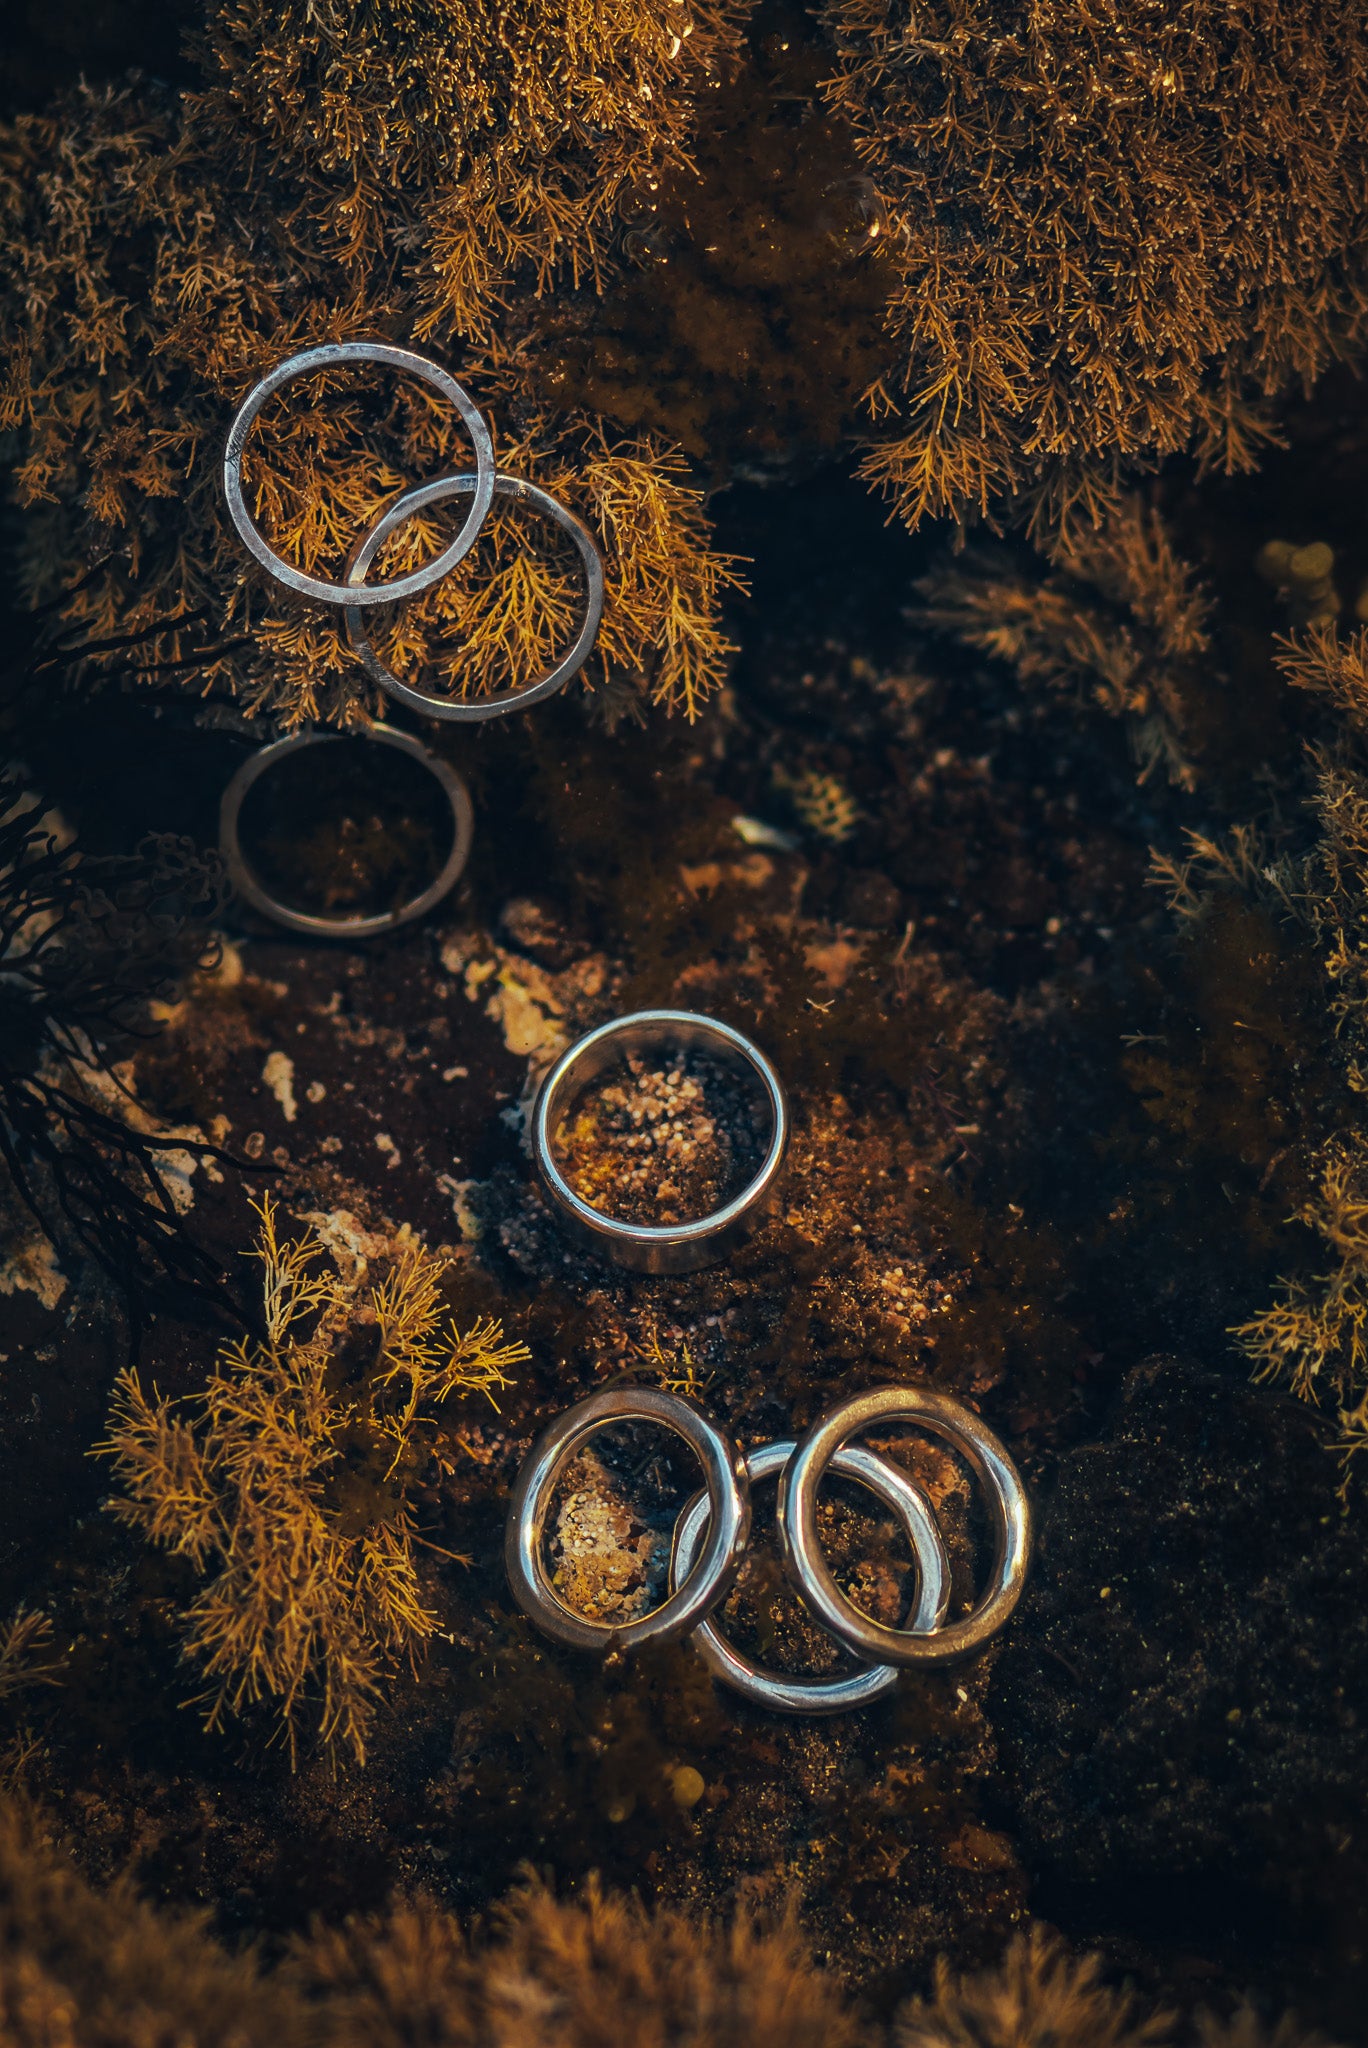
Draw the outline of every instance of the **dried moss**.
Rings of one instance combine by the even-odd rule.
[[[39,1816],[7,1799],[0,1806],[0,2038],[8,2048],[49,2048],[54,2042],[81,2042],[81,2048],[140,2048],[151,2039],[191,2040],[200,2048],[243,2048],[252,2041],[271,2040],[286,2048],[301,2048],[308,2036],[298,1999],[265,1981],[254,1956],[233,1956],[208,1936],[203,1914],[157,1912],[122,1882],[100,1891],[83,1880]]]
[[[457,2048],[586,2048],[597,2042],[629,2039],[681,2048],[737,2048],[758,2039],[779,2048],[851,2048],[868,2038],[836,1980],[812,1966],[792,1914],[737,1913],[716,1924],[680,1913],[652,1913],[591,1883],[578,1899],[558,1900],[540,1886],[527,1886],[505,1902],[485,1940],[472,1944],[453,1917],[422,1898],[334,1929],[317,1928],[271,1971],[254,1951],[234,1955],[209,1934],[202,1916],[156,1909],[122,1881],[98,1890],[79,1875],[40,1817],[8,1800],[0,1811],[0,2037],[8,2048],[51,2048],[54,2041],[79,2041],[83,2048],[140,2048],[151,2039],[240,2048],[270,2039],[286,2048],[396,2048],[419,2040]]]
[[[1048,2043],[1054,2048],[1156,2048],[1172,2035],[1172,2014],[1144,2011],[1135,1997],[1105,1985],[1097,1957],[1076,1957],[1042,1929],[1014,1941],[999,1969],[957,1977],[943,1961],[938,1967],[933,1996],[908,2003],[899,2013],[894,2030],[895,2048],[1031,2048]]]
[[[1185,2025],[1107,1982],[1098,1957],[1072,1953],[1041,1929],[1018,1939],[998,1965],[961,1977],[942,1966],[930,1997],[906,2003],[890,2029],[852,2004],[835,1974],[814,1966],[794,1909],[735,1909],[717,1920],[673,1909],[653,1912],[591,1880],[577,1897],[557,1898],[541,1884],[526,1883],[505,1900],[475,1939],[433,1901],[420,1897],[334,1927],[316,1926],[271,1968],[254,1950],[233,1955],[194,1914],[169,1912],[139,1898],[125,1880],[100,1888],[83,1879],[41,1815],[8,1799],[0,1809],[0,2036],[9,2048],[48,2048],[59,2039],[91,2048],[136,2048],[160,2038],[230,2048],[269,2039],[287,2048],[406,2048],[419,2041],[447,2048],[583,2048],[630,2039],[652,2048],[889,2048],[1038,2048],[1162,2048],[1191,2041],[1209,2048],[1323,2048],[1291,2015],[1270,2024],[1246,2006]]]

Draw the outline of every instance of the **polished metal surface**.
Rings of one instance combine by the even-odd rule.
[[[560,661],[538,679],[484,698],[464,700],[428,693],[402,681],[374,652],[362,612],[350,605],[344,615],[350,643],[368,676],[392,697],[437,720],[470,722],[487,720],[528,707],[553,695],[578,673],[593,651],[603,612],[605,589],[603,558],[593,535],[577,516],[536,485],[499,474],[494,479],[495,496],[530,505],[570,535],[579,553],[585,575],[585,615],[574,643]],[[408,519],[433,504],[478,491],[480,479],[474,474],[443,476],[404,491],[355,547],[346,569],[347,582],[361,582],[384,542]]]
[[[389,603],[421,593],[443,579],[470,551],[491,505],[496,481],[493,446],[487,423],[461,385],[441,365],[414,351],[381,341],[350,341],[314,345],[280,362],[252,388],[231,423],[223,457],[223,489],[232,522],[253,557],[279,582],[294,593],[319,603],[352,608]],[[244,449],[252,427],[266,402],[290,381],[327,369],[367,363],[380,364],[419,378],[437,390],[457,410],[469,433],[475,454],[477,479],[470,512],[457,536],[443,552],[421,568],[383,585],[363,587],[354,582],[334,583],[313,576],[291,564],[270,547],[246,509],[242,470]]]
[[[1009,1618],[1024,1591],[1031,1549],[1032,1521],[1029,1501],[1015,1465],[999,1440],[968,1407],[948,1396],[923,1387],[883,1386],[845,1400],[806,1433],[780,1479],[778,1514],[781,1543],[791,1580],[819,1623],[862,1658],[901,1665],[934,1665],[965,1657],[981,1649]],[[993,1518],[995,1551],[989,1586],[968,1616],[928,1632],[920,1627],[893,1629],[862,1615],[839,1589],[822,1553],[816,1521],[817,1494],[824,1474],[851,1436],[875,1424],[912,1423],[939,1437],[967,1461],[985,1492]]]
[[[381,723],[355,735],[302,731],[262,747],[244,761],[226,787],[220,805],[220,848],[237,894],[260,913],[286,929],[316,937],[352,939],[390,932],[424,915],[451,890],[467,863],[473,836],[473,812],[467,788],[457,773],[413,736]],[[326,917],[292,908],[271,895],[249,865],[241,846],[239,829],[241,808],[248,790],[264,773],[304,748],[363,740],[399,750],[422,763],[442,788],[452,813],[453,838],[450,852],[436,877],[421,893],[394,911],[372,915]]]
[[[838,1679],[808,1678],[769,1671],[735,1649],[714,1621],[704,1621],[690,1639],[716,1679],[755,1704],[776,1712],[810,1715],[834,1714],[865,1707],[897,1687],[902,1673],[896,1665],[877,1664]],[[926,1632],[940,1626],[950,1594],[950,1569],[937,1523],[923,1492],[893,1463],[858,1446],[835,1451],[829,1470],[865,1486],[896,1516],[912,1548],[917,1568],[917,1588],[906,1626]],[[707,1495],[698,1494],[684,1507],[676,1524],[671,1559],[671,1586],[686,1578],[710,1513]],[[791,1440],[761,1446],[747,1454],[747,1472],[752,1487],[783,1472],[798,1446]]]
[[[573,1648],[602,1652],[674,1640],[695,1630],[730,1589],[749,1535],[750,1507],[746,1462],[729,1437],[686,1398],[647,1386],[625,1386],[603,1390],[567,1410],[538,1438],[523,1465],[514,1488],[505,1532],[505,1562],[511,1590],[520,1607],[545,1633]],[[575,1612],[560,1599],[548,1576],[543,1558],[546,1521],[557,1480],[575,1454],[601,1429],[615,1422],[655,1422],[688,1442],[703,1468],[710,1527],[701,1554],[659,1608],[625,1623],[605,1624]]]
[[[579,1241],[625,1269],[654,1274],[674,1274],[696,1270],[719,1259],[751,1233],[769,1212],[782,1172],[789,1136],[787,1102],[776,1072],[758,1048],[740,1032],[717,1020],[685,1010],[640,1011],[605,1023],[570,1047],[548,1074],[538,1097],[532,1120],[533,1157],[543,1190],[561,1222]],[[765,1157],[756,1175],[733,1199],[711,1214],[676,1225],[644,1225],[624,1221],[585,1202],[567,1182],[556,1160],[557,1132],[588,1086],[630,1053],[656,1053],[668,1049],[705,1053],[758,1080],[768,1103],[772,1130]]]

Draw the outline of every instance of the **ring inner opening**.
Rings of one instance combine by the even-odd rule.
[[[342,737],[289,754],[265,770],[245,793],[237,825],[243,859],[264,888],[287,908],[312,915],[336,918],[379,916],[399,910],[429,886],[453,850],[456,824],[443,787],[420,761],[395,747],[359,738]]]
[[[427,694],[459,700],[480,698],[534,683],[569,651],[584,619],[586,602],[585,573],[577,547],[561,527],[537,509],[496,495],[472,552],[436,586],[402,603],[369,608],[365,628],[376,656],[399,680]],[[438,501],[414,513],[385,540],[365,575],[368,585],[390,582],[419,568],[453,541],[470,510],[470,494]]]
[[[562,1114],[551,1135],[557,1166],[574,1192],[594,1210],[615,1220],[651,1227],[669,1227],[704,1219],[737,1198],[761,1171],[773,1134],[772,1110],[759,1078],[747,1064],[707,1051],[667,1045],[626,1053],[589,1082]]]
[[[246,507],[269,546],[287,563],[325,581],[342,582],[349,548],[371,526],[400,490],[449,468],[475,466],[467,427],[448,398],[418,377],[385,364],[354,362],[296,376],[268,398],[252,425],[243,452],[243,494]],[[454,537],[454,530],[435,546],[413,552],[406,564],[408,572],[425,565]]]
[[[945,1625],[962,1618],[974,1607],[977,1586],[983,1584],[993,1548],[991,1518],[971,1467],[938,1436],[917,1433],[895,1425],[861,1433],[851,1441],[886,1458],[921,1489],[938,1524],[950,1567],[950,1596],[945,1615]],[[897,1628],[905,1627],[906,1605],[897,1617],[889,1621],[883,1607],[872,1607],[857,1587],[845,1582],[833,1556],[827,1552],[837,1583],[858,1610],[869,1619]],[[817,1505],[819,1531],[824,1504],[830,1497],[850,1496],[851,1483],[828,1468],[822,1479]],[[874,1507],[873,1496],[864,1495],[868,1506]]]
[[[668,1570],[672,1532],[680,1509],[700,1484],[700,1467],[690,1447],[671,1430],[653,1422],[614,1422],[596,1433],[562,1469],[547,1505],[542,1565],[563,1605],[583,1618],[616,1628],[656,1610],[669,1597]]]
[[[849,1677],[865,1667],[812,1618],[783,1571],[775,1524],[777,1475],[752,1487],[752,1533],[736,1583],[714,1620],[733,1648],[764,1669],[789,1677],[828,1680]],[[906,1533],[891,1508],[859,1483],[831,1474],[824,1483],[817,1509],[818,1528],[824,1554],[839,1587],[860,1610],[891,1627],[902,1627],[919,1584]]]

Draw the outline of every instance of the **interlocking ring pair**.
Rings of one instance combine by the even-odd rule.
[[[415,351],[379,341],[346,341],[312,346],[282,361],[253,387],[231,423],[224,452],[223,485],[231,520],[251,554],[284,587],[317,603],[342,608],[349,641],[367,675],[390,696],[437,720],[479,722],[527,707],[554,694],[584,666],[595,644],[604,606],[604,566],[599,547],[586,526],[555,498],[535,485],[496,472],[489,426],[463,387],[438,363]],[[241,473],[248,434],[267,401],[291,381],[326,369],[363,363],[379,363],[416,377],[446,397],[463,421],[474,448],[476,472],[444,475],[405,489],[383,512],[352,548],[342,583],[332,582],[301,571],[271,548],[247,509]],[[376,654],[366,629],[365,609],[419,595],[440,582],[470,553],[496,496],[533,507],[569,535],[579,554],[586,585],[586,614],[573,646],[561,660],[535,681],[482,699],[454,700],[418,690],[400,680]],[[439,502],[466,496],[473,501],[456,538],[426,565],[384,584],[367,583],[367,574],[384,543],[408,520]]]
[[[496,472],[490,428],[461,385],[431,358],[387,342],[353,341],[313,346],[282,361],[253,387],[231,423],[224,454],[223,485],[230,517],[250,553],[284,587],[315,602],[341,607],[350,644],[367,675],[388,695],[438,721],[480,722],[538,703],[562,688],[582,669],[595,644],[604,605],[604,564],[594,536],[574,514],[538,486]],[[267,401],[291,381],[327,368],[375,362],[416,376],[449,400],[470,433],[476,471],[437,477],[403,491],[355,543],[340,584],[301,571],[271,548],[246,507],[242,462],[249,433]],[[377,656],[366,626],[366,608],[415,596],[439,583],[471,551],[495,496],[532,506],[568,534],[578,550],[586,585],[585,618],[571,648],[553,667],[527,684],[482,699],[458,700],[436,696],[405,683]],[[448,894],[466,865],[472,839],[472,811],[467,788],[457,772],[414,737],[385,724],[375,724],[366,737],[417,760],[434,776],[452,814],[452,846],[436,877],[410,899],[385,913],[327,917],[289,904],[269,890],[244,854],[239,827],[243,802],[254,783],[305,747],[345,743],[345,735],[304,731],[270,743],[245,760],[226,788],[220,810],[220,845],[239,896],[280,926],[316,937],[352,939],[391,931],[420,917]],[[423,567],[385,584],[370,584],[366,576],[384,543],[409,519],[439,502],[469,496],[472,505],[455,540]]]
[[[873,1389],[842,1402],[799,1440],[770,1443],[745,1454],[693,1401],[676,1394],[638,1385],[607,1389],[577,1404],[556,1420],[535,1443],[515,1483],[505,1535],[505,1566],[517,1604],[546,1634],[575,1649],[603,1652],[690,1637],[716,1679],[756,1704],[784,1713],[829,1714],[865,1706],[895,1688],[902,1668],[945,1664],[980,1651],[1008,1620],[1024,1590],[1031,1545],[1031,1508],[1020,1475],[1000,1439],[963,1403],[928,1388],[903,1385]],[[679,1512],[670,1558],[669,1597],[650,1613],[616,1626],[594,1621],[561,1601],[543,1558],[547,1516],[557,1484],[568,1463],[601,1428],[620,1422],[655,1422],[684,1439],[702,1464],[706,1487]],[[866,1667],[847,1678],[810,1680],[769,1671],[734,1649],[710,1618],[730,1591],[745,1553],[751,1525],[750,1486],[778,1477],[778,1527],[786,1574],[815,1620]],[[994,1559],[987,1588],[964,1617],[948,1622],[949,1567],[935,1515],[923,1492],[891,1461],[849,1442],[872,1424],[913,1423],[941,1438],[967,1462],[985,1494],[993,1525]],[[838,1585],[821,1550],[817,1522],[817,1491],[828,1470],[864,1485],[893,1512],[913,1547],[918,1588],[903,1627],[891,1628],[861,1613]]]

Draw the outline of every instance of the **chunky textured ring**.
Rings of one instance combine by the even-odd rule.
[[[450,852],[435,879],[419,894],[395,910],[373,915],[329,917],[296,910],[270,894],[248,864],[241,846],[239,828],[241,808],[247,792],[262,775],[288,757],[309,746],[331,744],[354,736],[304,730],[262,747],[242,763],[226,787],[220,804],[220,848],[237,894],[260,913],[289,930],[320,937],[352,939],[391,931],[422,916],[451,890],[467,863],[473,834],[473,812],[467,788],[457,772],[410,735],[381,723],[367,728],[365,738],[408,754],[429,770],[443,791],[452,813],[453,837]]]
[[[896,1664],[878,1664],[840,1679],[806,1679],[768,1671],[737,1651],[712,1621],[704,1621],[690,1639],[715,1678],[757,1705],[779,1712],[817,1715],[838,1713],[867,1706],[896,1687],[902,1674]],[[936,1520],[922,1492],[892,1463],[860,1447],[845,1447],[832,1454],[831,1470],[868,1487],[897,1517],[913,1549],[918,1572],[917,1594],[906,1625],[921,1632],[940,1627],[949,1598],[951,1573]],[[670,1568],[672,1587],[688,1574],[710,1512],[707,1496],[699,1493],[685,1506],[675,1526]],[[792,1441],[770,1443],[747,1454],[746,1464],[751,1487],[782,1472],[798,1446]]]
[[[781,1543],[790,1578],[814,1615],[831,1634],[862,1658],[906,1666],[944,1663],[976,1652],[1001,1628],[1017,1605],[1025,1586],[1031,1542],[1031,1508],[1016,1467],[998,1438],[962,1403],[927,1388],[896,1386],[871,1390],[846,1400],[809,1430],[779,1480],[778,1519]],[[824,1473],[851,1436],[875,1422],[912,1421],[947,1441],[970,1465],[987,1493],[995,1524],[995,1556],[989,1587],[967,1617],[933,1630],[889,1628],[861,1614],[839,1589],[820,1549],[816,1520],[817,1493]]]
[[[535,1105],[532,1133],[533,1154],[542,1187],[561,1221],[579,1240],[623,1268],[654,1274],[691,1272],[722,1257],[756,1227],[766,1214],[780,1177],[788,1141],[788,1115],[785,1095],[776,1073],[759,1049],[738,1031],[720,1021],[686,1011],[654,1010],[633,1013],[601,1025],[567,1050],[547,1076]],[[766,1154],[756,1174],[735,1197],[710,1214],[676,1225],[639,1225],[619,1219],[587,1203],[571,1188],[556,1161],[557,1132],[586,1089],[606,1070],[630,1053],[656,1051],[665,1046],[708,1054],[758,1080],[768,1103],[772,1128]]]
[[[386,342],[349,341],[312,346],[279,363],[253,387],[231,423],[224,452],[223,487],[231,519],[250,553],[274,578],[295,593],[323,604],[354,607],[389,603],[418,594],[442,580],[471,549],[491,505],[495,487],[494,449],[487,424],[465,390],[446,370],[426,356]],[[456,539],[430,563],[386,585],[360,587],[357,582],[331,583],[300,570],[271,549],[247,510],[243,491],[242,460],[248,433],[267,400],[290,381],[328,368],[357,363],[383,364],[416,376],[440,392],[458,410],[474,446],[477,474],[470,511]]]
[[[520,1607],[543,1631],[573,1648],[597,1651],[670,1641],[692,1632],[728,1593],[744,1551],[751,1526],[746,1463],[731,1439],[686,1398],[653,1388],[630,1386],[602,1390],[566,1411],[537,1440],[520,1471],[512,1497],[505,1535],[505,1562],[511,1589]],[[592,1621],[564,1605],[548,1578],[542,1555],[546,1518],[556,1481],[570,1460],[595,1433],[613,1422],[656,1422],[684,1439],[703,1465],[710,1525],[702,1554],[660,1607],[629,1622],[612,1625]]]
[[[494,478],[494,495],[528,504],[559,525],[573,539],[583,564],[586,590],[586,614],[575,641],[565,656],[539,679],[482,699],[456,700],[424,692],[402,681],[374,652],[361,610],[349,605],[344,616],[350,643],[368,676],[388,694],[435,719],[453,721],[482,721],[535,704],[554,694],[579,672],[593,650],[602,616],[605,595],[604,564],[598,545],[587,527],[555,498],[535,485],[500,474]],[[405,490],[354,548],[345,570],[348,583],[361,583],[384,542],[409,518],[436,502],[477,492],[479,476],[461,474],[440,477]]]

